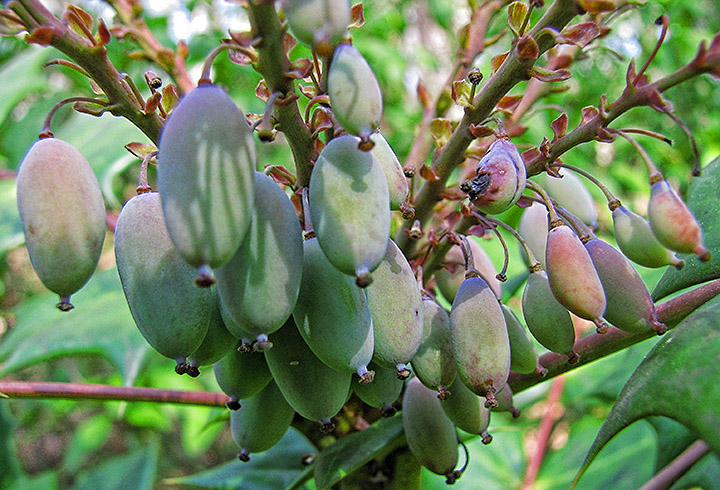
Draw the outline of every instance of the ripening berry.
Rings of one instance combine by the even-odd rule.
[[[546,248],[546,260],[545,264],[550,287],[556,299],[570,311],[582,318],[593,321],[601,328],[603,324],[602,318],[606,309],[606,299],[602,284],[591,258],[582,242],[569,226],[561,225],[549,230]]]
[[[648,207],[648,215],[652,231],[660,242],[670,249],[680,253],[694,253],[703,261],[709,260],[710,254],[703,244],[703,235],[700,227],[692,213],[677,193],[665,179],[652,184],[651,195]]]
[[[526,183],[526,169],[523,161],[516,147],[506,138],[498,138],[491,145],[486,153],[477,165],[476,175],[473,179],[462,184],[461,189],[468,194],[471,201],[479,210],[489,214],[497,214],[506,210],[516,203],[524,191]]]
[[[34,143],[24,157],[17,174],[17,204],[32,265],[45,287],[59,295],[60,299],[57,307],[63,311],[71,310],[70,296],[81,288],[89,279],[97,267],[105,235],[106,225],[105,208],[99,184],[93,170],[82,154],[70,144],[55,138],[43,138]]]
[[[643,280],[626,258],[616,249],[609,244],[599,239],[595,238],[588,241],[585,245],[592,259],[603,285],[607,301],[607,307],[604,318],[621,330],[631,333],[644,333],[653,330],[663,333],[667,328],[658,321],[653,301]]]

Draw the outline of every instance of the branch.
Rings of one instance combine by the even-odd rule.
[[[102,90],[108,98],[109,105],[114,106],[112,113],[126,118],[147,135],[152,142],[157,144],[163,123],[160,117],[155,113],[145,113],[142,107],[137,100],[131,88],[109,60],[105,46],[92,46],[87,39],[76,34],[57,18],[38,0],[19,0],[11,5],[13,10],[28,22],[28,30],[30,34],[39,29],[49,29],[51,33],[48,43],[65,54],[86,71]]]
[[[289,98],[295,97],[293,80],[285,75],[290,69],[290,62],[285,52],[284,45],[284,31],[279,22],[275,8],[275,3],[261,0],[253,0],[248,2],[248,10],[253,36],[259,40],[256,46],[259,56],[255,69],[263,76],[271,93],[280,92],[285,100],[276,104],[277,115],[279,122],[279,129],[285,134],[292,152],[296,166],[297,182],[299,187],[308,186],[312,168],[311,164],[317,157],[309,129],[303,120],[296,101]]]
[[[711,451],[704,441],[697,441],[646,483],[638,490],[664,490],[669,488],[697,462]]]
[[[474,107],[466,110],[465,114],[448,141],[439,151],[439,156],[432,166],[440,180],[425,183],[418,193],[414,204],[416,211],[416,217],[424,225],[433,214],[434,208],[445,188],[445,184],[453,170],[464,161],[465,152],[474,138],[469,129],[471,124],[478,124],[489,116],[498,102],[518,83],[529,78],[529,72],[536,60],[532,59],[522,59],[514,47],[498,70],[480,89]],[[555,41],[551,35],[540,32],[549,27],[560,31],[578,12],[574,0],[555,0],[546,13],[527,35],[537,41],[540,55],[548,50]],[[396,242],[407,256],[411,252],[416,242],[410,240],[402,227],[396,235]]]
[[[0,398],[35,398],[48,399],[53,398],[83,400],[125,401],[137,401],[154,402],[223,407],[229,399],[227,395],[220,393],[170,390],[142,387],[132,387],[77,383],[0,381]]]
[[[594,333],[578,340],[575,344],[574,349],[580,356],[579,362],[571,365],[567,361],[567,355],[552,353],[547,353],[540,357],[539,363],[547,369],[547,373],[544,377],[537,373],[525,374],[511,373],[508,383],[514,393],[518,393],[539,383],[624,349],[645,340],[656,336],[654,331],[638,334],[630,334],[611,326],[606,334]],[[656,306],[658,319],[670,328],[674,328],[693,311],[720,293],[720,279],[699,286],[693,290],[676,297]]]
[[[643,106],[651,106],[656,103],[656,97],[667,90],[696,76],[715,71],[713,65],[718,62],[715,58],[720,54],[720,52],[712,52],[709,60],[703,58],[700,63],[697,58],[671,74],[652,83],[639,87],[627,86],[623,93],[616,101],[597,113],[594,117],[584,124],[578,126],[568,134],[551,143],[547,153],[538,152],[525,162],[528,176],[539,174],[549,165],[567,151],[583,143],[597,139],[600,131],[613,121],[626,112],[633,108]],[[701,53],[705,45],[701,44]]]

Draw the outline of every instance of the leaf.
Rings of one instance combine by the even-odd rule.
[[[460,106],[464,107],[473,108],[472,100],[470,98],[471,88],[469,84],[463,80],[457,80],[452,83],[452,88],[451,95],[454,102]]]
[[[501,66],[507,57],[509,53],[510,52],[506,52],[498,55],[492,58],[491,63],[491,74],[494,74]]]
[[[516,48],[518,54],[521,59],[537,59],[539,55],[539,48],[535,40],[531,37],[527,36],[522,36],[518,41]]]
[[[399,413],[390,418],[381,420],[369,428],[346,436],[340,439],[319,454],[315,463],[315,481],[318,489],[329,488],[349,474],[374,458],[380,453],[396,444],[403,435],[402,417]]]
[[[720,392],[717,388],[717,366],[720,361],[720,298],[714,298],[688,317],[677,327],[663,337],[634,372],[620,394],[608,417],[591,447],[575,479],[576,483],[603,447],[619,432],[637,420],[650,416],[666,416],[683,424],[699,438],[703,439],[715,452],[720,451],[720,413],[716,410],[720,403]]]
[[[354,28],[358,28],[362,27],[365,23],[363,3],[360,2],[352,6],[351,11],[351,21],[349,25],[348,24],[348,29]]]
[[[126,385],[130,385],[137,376],[141,362],[150,348],[136,327],[128,308],[120,283],[117,270],[113,269],[97,272],[85,286],[71,298],[76,308],[68,312],[61,312],[55,307],[56,297],[49,293],[29,298],[13,311],[17,319],[15,327],[4,337],[0,346],[0,377],[50,358],[70,354],[91,353],[104,355],[119,371]]]
[[[447,119],[437,118],[432,120],[431,125],[431,135],[435,144],[437,148],[444,146],[449,139],[452,133],[452,129],[451,122]]]
[[[196,474],[188,476],[163,480],[165,484],[174,485],[192,485],[209,489],[275,490],[288,488],[309,469],[302,464],[303,456],[317,452],[317,448],[311,444],[305,436],[292,426],[284,436],[274,447],[263,453],[253,454],[249,462],[245,463],[235,460]]]
[[[11,415],[8,403],[0,403],[0,452],[3,456],[0,459],[0,488],[12,488],[12,481],[22,472],[15,448],[14,434],[16,427]]]
[[[159,445],[155,443],[126,455],[110,459],[94,468],[90,469],[87,473],[80,477],[73,490],[114,490],[119,489],[152,490],[157,468]]]
[[[16,185],[14,179],[4,179],[0,181],[0,256],[2,256],[10,250],[24,243],[24,234],[16,202]]]
[[[29,47],[3,64],[0,68],[0,85],[3,95],[0,99],[0,125],[5,125],[8,116],[15,106],[30,94],[41,93],[49,91],[48,81],[42,73],[42,67],[49,57],[46,50],[36,47]]]
[[[521,36],[520,30],[528,14],[529,9],[527,5],[520,1],[516,1],[508,6],[508,24],[515,37]]]
[[[566,80],[570,78],[571,74],[568,70],[562,69],[555,70],[551,70],[541,67],[537,66],[530,69],[530,75],[535,78],[543,82],[553,82]]]
[[[700,262],[694,254],[678,254],[685,261],[685,265],[681,271],[669,267],[651,294],[655,301],[684,288],[720,277],[720,215],[717,211],[718,186],[720,185],[720,156],[704,168],[701,176],[692,178],[687,193],[687,205],[694,214],[704,233],[705,245],[711,252],[711,259],[707,262]]]
[[[659,472],[692,444],[697,439],[685,426],[671,419],[664,417],[648,417],[647,420],[656,432],[658,450],[655,463],[655,473]]]

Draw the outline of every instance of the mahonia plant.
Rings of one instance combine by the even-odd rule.
[[[520,152],[529,108],[541,104],[554,85],[572,76],[573,62],[612,30],[611,19],[632,2],[591,0],[468,2],[472,11],[450,80],[434,99],[422,82],[416,92],[425,111],[412,149],[405,155],[393,149],[393,130],[384,121],[383,85],[353,34],[364,22],[363,5],[331,0],[242,1],[251,30],[231,33],[208,55],[197,83],[187,74],[187,45],[163,49],[145,26],[139,3],[109,2],[118,15],[111,27],[71,5],[60,20],[38,0],[11,0],[2,12],[6,32],[26,32],[26,42],[55,47],[69,58],[60,63],[89,77],[96,94],[66,99],[79,111],[98,116],[106,112],[128,119],[150,140],[146,143],[129,142],[128,149],[143,160],[137,194],[124,204],[113,233],[117,267],[131,313],[143,337],[161,354],[176,361],[176,372],[198,376],[200,366],[210,365],[232,411],[229,422],[243,462],[277,444],[294,421],[304,418],[336,438],[329,451],[364,424],[402,409],[397,425],[406,437],[398,445],[423,466],[454,484],[468,465],[460,468],[458,427],[489,442],[490,409],[518,414],[512,396],[528,386],[583,364],[585,353],[601,349],[611,325],[640,339],[669,329],[631,261],[647,267],[682,266],[675,252],[711,259],[700,225],[679,194],[624,129],[610,128],[617,117],[643,105],[678,120],[664,91],[704,72],[720,78],[720,33],[679,71],[652,82],[646,73],[657,48],[638,72],[633,60],[628,66],[625,89],[617,99],[584,107],[580,123],[571,129],[565,112],[549,125],[554,137]],[[105,210],[98,184],[81,150],[51,136],[52,110],[41,136],[22,161],[17,178],[18,203],[32,263],[44,285],[61,297],[59,309],[70,310],[69,299],[95,271],[105,232]],[[563,164],[560,156],[589,141],[613,142],[620,137],[633,143],[647,163],[649,181],[647,219],[624,206],[594,176],[592,163],[579,170]],[[263,114],[246,114],[211,73],[214,60],[224,52],[233,63],[251,66],[262,78],[255,93],[266,104]],[[114,38],[140,38],[144,56],[169,75],[169,84],[149,70],[144,78],[151,95],[146,99],[135,80],[113,67],[106,47]],[[506,287],[509,252],[500,230],[520,243],[529,273],[524,287]],[[293,162],[263,162],[256,147],[281,135],[292,152]],[[583,177],[598,185],[608,198],[614,228],[607,229]],[[473,235],[502,241],[506,259],[499,269]],[[508,49],[485,66],[472,66],[493,42]],[[488,24],[506,14],[509,28],[490,38]],[[157,193],[151,189],[146,173],[149,164],[157,165]],[[312,59],[294,58],[297,41],[312,53]],[[517,232],[508,217],[518,208],[523,212]],[[528,79],[523,95],[507,95],[513,87]],[[582,318],[595,324],[596,332],[583,335]],[[613,235],[619,250],[594,235]],[[462,109],[458,120],[451,116],[453,106]],[[646,127],[644,134],[663,138]]]

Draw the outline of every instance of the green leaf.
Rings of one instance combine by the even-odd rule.
[[[80,477],[79,482],[75,485],[74,490],[114,490],[119,489],[152,490],[157,468],[159,445],[155,443],[145,448],[135,451],[130,454],[111,459],[90,470],[84,475]]]
[[[303,455],[314,453],[318,450],[305,436],[292,426],[282,439],[271,449],[263,453],[253,454],[250,461],[246,463],[235,460],[199,473],[189,476],[164,480],[164,484],[175,485],[192,485],[203,488],[212,489],[263,490],[277,490],[290,487],[305,471],[310,471],[302,463]]]
[[[60,312],[54,305],[58,299],[52,294],[43,294],[25,300],[14,312],[17,319],[15,327],[5,336],[0,344],[0,377],[25,367],[51,358],[70,354],[91,353],[103,355],[119,370],[126,384],[131,384],[136,377],[144,357],[150,348],[136,327],[123,294],[117,269],[96,272],[89,282],[71,299],[76,308],[68,312]]]
[[[48,81],[42,73],[42,66],[48,58],[48,51],[38,47],[24,49],[21,56],[14,56],[0,68],[0,85],[3,95],[0,99],[0,124],[4,122],[14,107],[29,94],[47,91],[48,87]]]
[[[11,488],[13,480],[22,472],[17,457],[17,453],[15,449],[14,435],[15,425],[12,419],[7,402],[0,401],[0,488]]]
[[[685,261],[685,265],[681,271],[669,267],[655,288],[652,294],[653,299],[657,300],[684,288],[720,277],[720,215],[717,211],[718,186],[720,186],[720,156],[704,168],[701,176],[693,178],[690,183],[687,194],[687,205],[694,214],[704,233],[705,246],[711,253],[711,259],[707,262],[700,262],[694,254],[678,254]]]
[[[720,298],[714,298],[688,317],[677,327],[663,337],[638,367],[625,386],[593,444],[574,481],[578,481],[602,448],[619,432],[637,420],[650,416],[666,416],[683,424],[698,437],[703,439],[714,451],[720,451],[720,412],[716,411],[720,403],[720,392],[717,388],[717,366],[720,361],[720,331],[718,327],[720,316]]]
[[[655,473],[659,472],[692,444],[697,439],[685,426],[673,420],[666,417],[648,417],[647,420],[656,432],[658,442],[657,446],[658,450],[655,465]]]
[[[320,453],[315,464],[315,481],[318,489],[329,488],[350,473],[359,468],[374,458],[380,453],[397,443],[403,435],[402,417],[399,413],[390,418],[381,420],[372,426],[362,431],[356,432],[342,438]]]
[[[16,202],[16,190],[15,179],[11,180],[0,180],[0,257],[10,250],[24,243],[24,236],[22,226]]]

